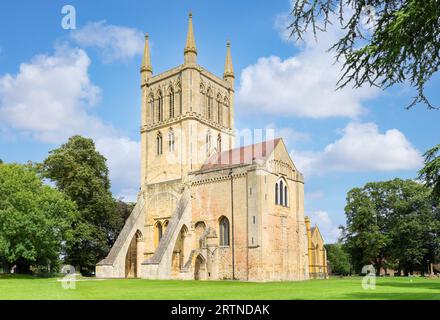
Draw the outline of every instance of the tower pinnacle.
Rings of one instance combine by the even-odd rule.
[[[233,87],[234,81],[234,77],[235,79],[232,61],[231,52],[230,46],[231,47],[230,43],[228,40],[226,47],[227,45],[227,51],[225,65],[224,72],[224,76],[223,74],[224,79],[230,82]]]
[[[192,14],[190,11],[189,15],[188,30],[185,49],[184,48],[184,53],[185,63],[195,63],[196,61],[197,51],[195,41],[193,26],[192,19]]]
[[[150,51],[148,38],[148,34],[146,34],[145,37],[145,44],[144,51],[141,68],[141,72],[142,78],[143,80],[148,78],[152,76],[152,71],[153,73],[151,62]]]

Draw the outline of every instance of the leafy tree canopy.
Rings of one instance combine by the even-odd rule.
[[[428,260],[434,261],[438,254],[439,243],[438,238],[440,228],[439,224],[438,209],[433,206],[430,195],[431,190],[423,185],[411,180],[394,179],[390,181],[367,183],[364,187],[351,189],[347,195],[347,203],[345,210],[347,221],[346,226],[343,230],[343,238],[350,253],[356,271],[360,270],[363,265],[373,263],[378,273],[383,266],[395,264],[398,270],[402,270],[406,273],[416,270],[424,271]]]
[[[0,164],[0,259],[9,266],[17,265],[18,272],[30,272],[30,266],[49,266],[56,267],[61,256],[65,251],[65,243],[72,239],[71,225],[78,217],[75,204],[60,192],[44,184],[33,169],[27,166],[15,164]]]
[[[330,269],[332,274],[343,275],[349,275],[351,271],[350,258],[348,254],[344,249],[343,244],[339,243],[332,244],[326,244],[325,247],[327,254],[327,259],[329,263]]]
[[[425,85],[434,73],[438,71],[440,63],[440,0],[295,0],[291,13],[292,21],[289,27],[292,36],[300,39],[307,30],[312,29],[315,35],[320,31],[326,31],[328,27],[336,17],[341,25],[344,34],[330,49],[336,51],[336,58],[344,62],[342,76],[338,83],[339,89],[350,83],[356,88],[365,85],[378,86],[384,89],[395,84],[407,82],[417,90],[417,94],[407,108],[423,102],[428,108],[437,108],[425,96]]]
[[[420,170],[420,174],[419,178],[426,182],[426,186],[433,188],[433,196],[440,202],[440,144],[424,153],[425,161],[425,166]]]
[[[80,221],[75,227],[76,235],[68,251],[67,260],[72,264],[86,270],[93,270],[95,264],[101,259],[105,257],[123,225],[123,221],[117,210],[117,205],[111,194],[108,170],[105,157],[96,151],[93,140],[78,136],[73,136],[59,148],[52,150],[47,158],[40,167],[43,176],[55,182],[56,186],[77,204],[80,214]]]

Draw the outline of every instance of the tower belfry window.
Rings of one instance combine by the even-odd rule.
[[[213,94],[211,89],[209,87],[206,92],[206,105],[207,103],[206,117],[210,120],[212,120],[214,111],[213,108],[214,108],[213,101]]]
[[[161,93],[159,93],[158,102],[158,120],[159,122],[163,121],[163,97]]]
[[[223,111],[222,106],[221,97],[220,97],[217,102],[217,108],[218,106],[217,111],[218,112],[217,119],[219,124],[222,125],[223,123]]]
[[[174,93],[173,89],[170,89],[169,96],[169,117],[172,118],[175,116],[175,112]]]

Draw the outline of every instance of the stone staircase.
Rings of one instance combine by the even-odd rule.
[[[148,279],[169,279],[171,272],[172,255],[177,238],[180,234],[180,230],[185,223],[189,227],[191,220],[191,197],[189,189],[186,188],[178,201],[177,205],[164,234],[153,256],[149,259],[143,262],[141,266],[141,277]]]
[[[146,202],[144,198],[143,194],[139,194],[137,200],[136,205],[127,220],[117,239],[106,258],[99,262],[96,266],[96,278],[125,278],[125,261],[127,252],[130,244],[133,238],[139,230],[142,230],[144,220],[143,213]]]

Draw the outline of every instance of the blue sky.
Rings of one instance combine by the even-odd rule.
[[[283,28],[288,20],[289,1],[203,1],[199,0],[153,1],[46,1],[33,2],[25,1],[2,2],[0,13],[0,157],[8,162],[42,161],[48,152],[62,143],[71,135],[77,133],[94,138],[100,151],[108,158],[114,194],[130,200],[134,197],[138,184],[139,113],[140,103],[139,74],[144,32],[150,34],[153,70],[156,74],[182,63],[188,12],[192,9],[198,54],[198,63],[219,76],[223,71],[226,41],[230,39],[236,78],[236,125],[238,129],[274,128],[276,135],[283,136],[295,163],[306,176],[306,212],[319,226],[327,241],[334,241],[338,234],[337,226],[345,222],[344,211],[346,191],[369,181],[416,177],[424,151],[440,142],[440,111],[427,110],[422,104],[409,110],[404,109],[415,93],[413,89],[403,85],[384,91],[369,88],[334,91],[334,82],[338,78],[340,66],[332,64],[332,54],[325,51],[341,32],[335,28],[319,36],[318,44],[308,36],[303,44],[288,40]],[[76,30],[66,30],[61,27],[61,9],[68,3],[76,8]],[[440,106],[440,78],[437,73],[428,85],[427,92],[433,103]]]

